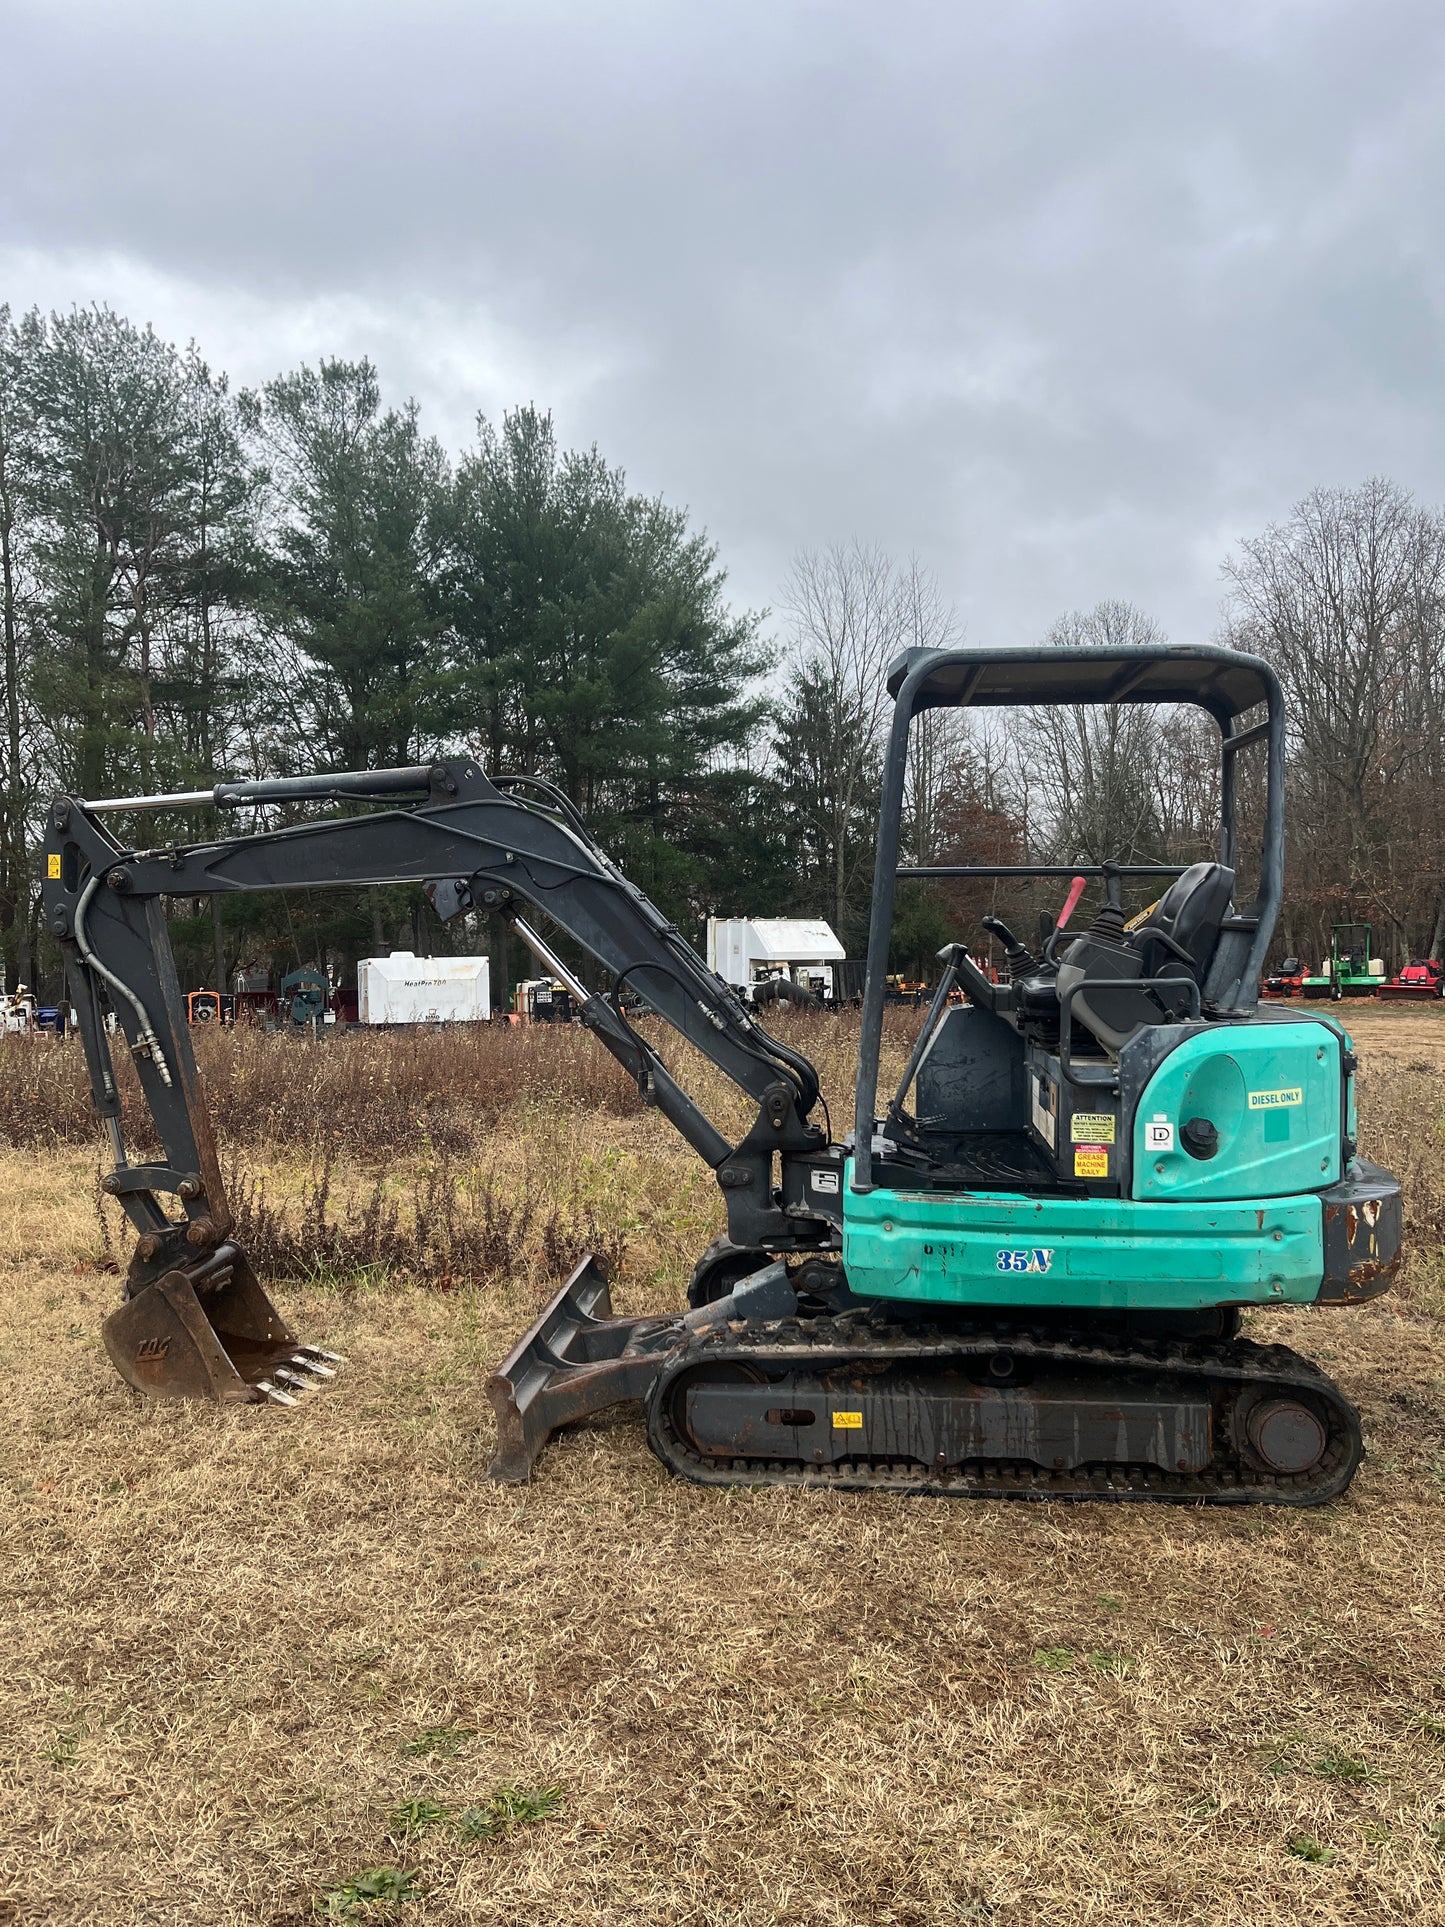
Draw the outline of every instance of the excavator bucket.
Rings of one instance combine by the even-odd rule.
[[[486,1383],[497,1418],[497,1448],[487,1474],[492,1481],[519,1482],[529,1479],[537,1455],[554,1430],[624,1401],[644,1398],[659,1373],[667,1348],[678,1340],[681,1321],[675,1318],[613,1317],[608,1278],[598,1258],[588,1253]]]
[[[102,1339],[117,1370],[135,1390],[152,1397],[208,1398],[220,1403],[296,1403],[300,1394],[327,1382],[341,1361],[336,1354],[299,1342],[280,1317],[239,1247],[225,1242],[198,1265],[168,1270],[127,1299],[102,1325]]]

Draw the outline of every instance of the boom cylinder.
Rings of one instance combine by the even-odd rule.
[[[217,783],[212,789],[134,797],[83,800],[81,807],[91,815],[143,810],[184,809],[203,807],[236,808],[252,803],[351,796],[364,797],[428,793],[432,776],[431,766],[411,766],[387,770],[338,772],[333,774]]]

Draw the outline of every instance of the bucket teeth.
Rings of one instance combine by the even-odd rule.
[[[301,1346],[286,1362],[273,1366],[271,1378],[257,1381],[255,1389],[273,1402],[293,1407],[303,1402],[303,1396],[319,1390],[337,1374],[331,1366],[320,1364],[314,1355],[318,1348]],[[331,1358],[335,1354],[323,1354]]]
[[[299,1346],[296,1357],[298,1363],[311,1358],[332,1366],[339,1366],[345,1362],[341,1355],[315,1345],[304,1344]]]
[[[304,1392],[317,1389],[317,1381],[307,1376],[292,1370],[287,1366],[280,1366],[275,1369],[274,1377],[285,1384]]]

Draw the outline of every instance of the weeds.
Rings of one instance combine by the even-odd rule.
[[[359,1919],[363,1913],[381,1917],[402,1904],[422,1899],[425,1891],[415,1872],[387,1865],[364,1871],[325,1889],[315,1903],[314,1912],[329,1920],[352,1921]]]
[[[1327,1867],[1333,1864],[1337,1856],[1333,1848],[1321,1845],[1314,1837],[1306,1834],[1292,1835],[1287,1842],[1287,1850],[1293,1856],[1309,1863]]]
[[[1074,1649],[1064,1646],[1036,1647],[1030,1660],[1033,1667],[1046,1671],[1060,1673],[1071,1671],[1080,1656]],[[1103,1676],[1123,1678],[1133,1671],[1135,1662],[1131,1656],[1111,1651],[1100,1650],[1088,1653],[1087,1662],[1091,1670]]]
[[[1044,1671],[1063,1672],[1070,1670],[1077,1656],[1072,1648],[1059,1646],[1035,1648],[1030,1664]]]
[[[448,1760],[456,1758],[467,1742],[476,1736],[476,1729],[444,1726],[436,1726],[422,1729],[414,1739],[402,1745],[400,1751],[404,1756],[416,1758],[430,1756]]]
[[[82,1730],[76,1729],[58,1730],[52,1744],[44,1749],[44,1757],[52,1766],[67,1767],[73,1764],[77,1758],[80,1742],[84,1735]]]
[[[1372,1782],[1375,1777],[1365,1762],[1353,1756],[1340,1753],[1326,1753],[1312,1763],[1307,1769],[1314,1777],[1350,1783]]]
[[[458,1155],[476,1151],[495,1126],[529,1105],[634,1117],[643,1108],[634,1082],[582,1026],[516,1026],[492,1023],[386,1032],[330,1031],[318,1039],[252,1030],[193,1030],[190,1035],[214,1115],[230,1142],[321,1149],[358,1158],[391,1156],[402,1146]],[[97,1143],[100,1135],[79,1040],[0,1034],[0,1143],[23,1149]],[[768,1026],[817,1062],[832,1102],[843,1104],[851,1087],[858,1021],[851,1013],[824,1016],[785,1012],[769,1015]],[[126,1139],[139,1149],[152,1144],[154,1135],[128,1052],[113,1049]],[[690,1088],[716,1076],[655,1019],[642,1026]],[[905,1051],[919,1017],[912,1010],[888,1012],[888,1043]]]
[[[1307,1775],[1315,1778],[1349,1784],[1376,1784],[1377,1776],[1364,1760],[1344,1752],[1328,1751],[1311,1760],[1303,1757],[1299,1750],[1300,1736],[1292,1733],[1266,1765],[1266,1770],[1275,1777]]]
[[[564,1796],[559,1786],[542,1787],[529,1792],[503,1785],[497,1788],[483,1805],[467,1809],[457,1817],[461,1838],[475,1842],[497,1839],[516,1826],[530,1824],[558,1817],[563,1810]]]
[[[1135,1662],[1131,1655],[1108,1651],[1096,1651],[1089,1654],[1089,1664],[1092,1670],[1104,1676],[1122,1678],[1134,1672]]]
[[[336,1161],[327,1151],[291,1199],[277,1199],[264,1176],[250,1174],[239,1158],[233,1159],[228,1180],[239,1239],[262,1276],[355,1290],[399,1280],[443,1290],[503,1280],[533,1269],[544,1279],[560,1282],[588,1249],[613,1266],[620,1262],[624,1240],[572,1192],[546,1206],[530,1189],[517,1190],[445,1153],[434,1156],[402,1191],[391,1176],[375,1175],[360,1196],[335,1201]]]
[[[439,1151],[471,1149],[499,1119],[525,1103],[561,1104],[631,1116],[641,1107],[634,1085],[595,1040],[577,1027],[516,1027],[495,1023],[393,1033],[333,1032],[318,1040],[251,1030],[190,1033],[215,1114],[233,1140],[294,1145],[329,1144],[352,1155],[378,1155],[427,1140]],[[0,1139],[18,1148],[93,1142],[98,1134],[80,1047],[48,1036],[0,1036]],[[127,1052],[115,1051],[127,1139],[144,1142],[153,1136]]]
[[[447,1820],[450,1809],[428,1798],[419,1798],[398,1805],[389,1816],[389,1828],[394,1835],[409,1836],[422,1832]]]

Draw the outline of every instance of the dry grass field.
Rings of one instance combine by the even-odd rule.
[[[620,1308],[668,1308],[718,1219],[712,1180],[609,1073],[589,1085],[573,1039],[531,1038],[517,1106],[475,1084],[433,1106],[424,1062],[373,1065],[365,1104],[343,1101],[373,1040],[207,1042],[257,1232],[298,1279],[276,1291],[297,1329],[350,1359],[333,1388],[294,1412],[141,1403],[109,1371],[96,1330],[117,1296],[94,1186],[99,1154],[73,1098],[73,1047],[4,1059],[0,1222],[5,1528],[0,1709],[0,1922],[271,1926],[320,1919],[563,1927],[935,1927],[935,1923],[1355,1923],[1445,1921],[1445,1009],[1346,1011],[1364,1054],[1365,1145],[1410,1179],[1413,1258],[1400,1290],[1357,1312],[1272,1314],[1255,1328],[1323,1360],[1363,1410],[1370,1457],[1347,1498],[1321,1512],[954,1503],[691,1488],[667,1479],[626,1413],[557,1439],[526,1490],[482,1483],[492,1429],[482,1379],[586,1237],[601,1237],[618,1263]],[[409,1212],[444,1189],[457,1200],[458,1228],[407,1268]],[[813,1033],[838,1123],[852,1040],[820,1018]],[[346,1202],[376,1200],[391,1233],[348,1244]]]

